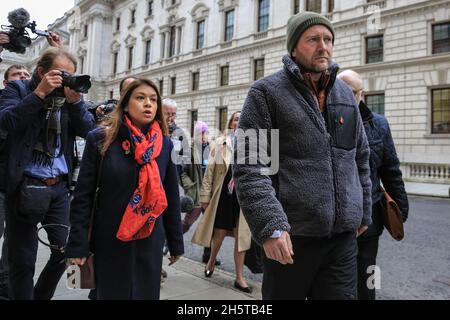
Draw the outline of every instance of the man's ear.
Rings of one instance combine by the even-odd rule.
[[[8,83],[8,81],[7,80],[3,80],[3,86],[6,87]]]
[[[42,79],[46,72],[45,71],[43,67],[38,67],[37,70],[39,77]]]

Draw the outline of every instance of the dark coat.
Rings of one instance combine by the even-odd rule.
[[[0,179],[6,179],[7,183],[6,190],[8,198],[8,209],[14,212],[17,201],[16,197],[19,185],[22,179],[24,169],[31,160],[33,151],[37,141],[41,128],[44,124],[45,116],[45,112],[43,101],[33,93],[30,84],[30,80],[10,81],[5,89],[4,89],[0,99],[0,129],[7,132],[7,141],[8,155],[6,161],[6,166],[0,166],[0,169],[7,170],[8,173],[0,172]],[[95,127],[95,122],[93,117],[86,109],[84,101],[82,101],[77,104],[70,104],[66,103],[61,109],[61,114],[67,114],[68,118],[67,126],[62,121],[61,126],[62,135],[67,135],[67,143],[64,154],[67,165],[69,170],[68,175],[68,186],[70,186],[72,175],[72,162],[74,141],[76,136],[86,137],[87,133]]]
[[[261,245],[277,230],[289,231],[292,236],[325,237],[344,232],[355,232],[362,225],[369,225],[371,221],[371,187],[369,161],[369,148],[361,117],[352,92],[344,82],[336,78],[338,67],[335,63],[329,67],[330,80],[326,88],[326,111],[324,117],[320,111],[317,100],[305,82],[298,65],[287,55],[283,58],[284,68],[275,74],[259,80],[252,85],[244,105],[239,122],[239,128],[243,130],[254,129],[258,132],[267,128],[268,141],[270,145],[271,129],[279,129],[279,151],[279,170],[271,176],[261,173],[261,169],[268,169],[260,162],[255,165],[248,162],[243,151],[234,166],[234,179],[239,202],[256,241]],[[250,144],[249,139],[245,139],[246,145]],[[234,150],[245,150],[239,146]],[[275,167],[276,161],[271,162]]]
[[[407,220],[409,208],[407,195],[402,177],[402,173],[400,169],[400,163],[398,158],[388,122],[382,115],[372,112],[362,101],[359,107],[371,151],[370,156],[370,163],[372,187],[372,198],[373,208],[372,219],[373,223],[369,227],[368,231],[361,236],[363,238],[380,235],[383,230],[383,225],[381,215],[378,205],[382,198],[381,181],[385,189],[389,194],[398,204],[405,222]]]
[[[184,250],[176,165],[171,161],[172,141],[164,136],[162,152],[156,160],[160,171],[161,178],[168,202],[168,207],[158,220],[150,237],[138,241],[122,242],[115,237],[128,203],[137,185],[139,170],[133,157],[134,149],[126,156],[122,146],[124,140],[132,141],[129,129],[123,124],[116,138],[105,155],[102,165],[98,197],[98,206],[94,216],[93,232],[90,250],[95,253],[95,265],[98,299],[159,299],[163,243],[166,235],[170,252],[174,256],[182,255]],[[104,135],[100,128],[91,132],[88,136],[70,214],[71,231],[66,251],[67,257],[78,258],[87,256],[89,252],[88,231],[100,160],[98,145]]]

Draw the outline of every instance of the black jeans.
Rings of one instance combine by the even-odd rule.
[[[379,242],[379,236],[372,236],[374,237],[364,238],[360,237],[357,242],[358,244],[358,254],[357,258],[358,274],[358,300],[375,300],[376,290],[367,284],[369,277],[373,275],[373,271],[367,269],[371,266],[376,266],[376,259],[378,250]]]
[[[51,250],[50,258],[41,273],[36,284],[33,289],[33,280],[38,247],[37,230],[36,226],[24,223],[17,219],[8,210],[7,219],[7,229],[9,256],[9,268],[10,294],[12,299],[27,300],[33,299],[40,300],[48,300],[52,298],[56,289],[58,283],[65,270],[65,258],[64,254],[56,250]],[[52,224],[58,224],[69,225],[69,192],[67,186],[67,182],[63,181],[51,187],[52,193],[50,208],[45,217],[41,225]],[[49,242],[54,245],[63,246],[66,244],[67,230],[63,228],[46,228]]]
[[[357,263],[356,264],[357,251],[356,234],[352,232],[347,232],[327,238],[315,238],[295,236],[291,237],[294,254],[294,265],[283,265],[276,261],[264,257],[264,271],[262,289],[263,300],[276,300],[280,299],[287,300],[299,299],[318,300],[351,300],[356,299]]]

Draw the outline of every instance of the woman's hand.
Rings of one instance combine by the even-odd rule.
[[[174,264],[179,260],[181,256],[171,256],[168,258],[170,262],[169,265],[170,266]]]
[[[72,265],[76,265],[83,266],[87,259],[88,258],[70,258],[69,260]]]
[[[209,205],[209,201],[208,203],[201,203],[202,208],[205,210],[206,210]]]

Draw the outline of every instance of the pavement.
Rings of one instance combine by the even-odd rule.
[[[450,184],[438,184],[410,182],[405,182],[405,187],[408,194],[409,195],[427,196],[432,197],[450,198]]]
[[[244,293],[234,288],[233,286],[235,278],[233,274],[216,268],[212,277],[208,278],[204,277],[204,271],[205,265],[187,258],[182,257],[177,263],[169,267],[167,257],[164,257],[163,268],[167,271],[168,276],[162,284],[160,299],[163,300],[261,300],[261,284],[248,279],[248,285],[254,289],[251,294]],[[66,283],[66,275],[63,275],[59,283],[54,296],[53,300],[88,300],[88,296],[89,290],[71,289],[67,288]],[[41,244],[39,244],[38,254],[36,268],[35,282],[48,259],[50,250]],[[0,246],[4,240],[1,238]]]

